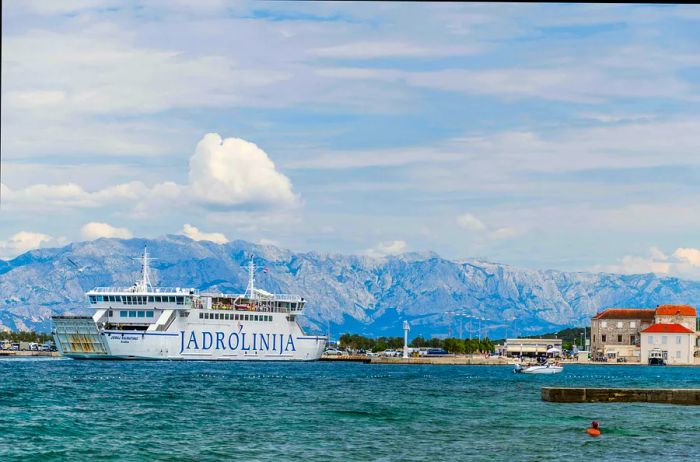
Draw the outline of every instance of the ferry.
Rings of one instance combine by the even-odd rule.
[[[318,361],[326,347],[327,337],[306,334],[298,323],[298,317],[302,314],[306,300],[298,295],[274,294],[255,287],[256,268],[252,256],[248,265],[248,286],[244,294],[205,293],[189,288],[151,286],[148,249],[144,247],[140,280],[130,287],[97,287],[85,293],[91,307],[95,310],[93,316],[53,316],[53,335],[58,351],[65,357],[77,359],[223,360],[292,361]]]

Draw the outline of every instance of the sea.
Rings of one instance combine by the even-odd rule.
[[[567,365],[561,375],[542,376],[513,374],[510,366],[448,366],[380,365],[332,362],[299,363],[115,361],[81,361],[62,359],[1,359],[0,364],[0,461],[216,461],[220,460],[289,461],[662,461],[700,460],[700,407],[638,403],[578,404],[547,403],[540,400],[541,386],[659,387],[700,388],[700,368],[668,367]],[[600,422],[602,437],[590,438],[585,431],[592,420]]]

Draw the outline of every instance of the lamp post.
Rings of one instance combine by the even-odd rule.
[[[404,321],[403,324],[404,336],[403,357],[404,358],[408,358],[408,347],[407,343],[408,335],[410,328],[408,321]]]

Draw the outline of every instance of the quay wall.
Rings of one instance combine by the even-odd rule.
[[[552,387],[542,387],[540,396],[543,401],[563,403],[593,403],[616,402],[639,402],[673,404],[690,405],[700,405],[700,389],[676,389],[614,388],[574,388]]]

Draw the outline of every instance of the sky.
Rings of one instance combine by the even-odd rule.
[[[173,233],[216,242],[240,239],[296,250],[365,255],[379,257],[428,249],[453,260],[476,258],[532,268],[662,274],[700,280],[700,7],[696,5],[440,4],[75,0],[61,1],[2,1],[2,140],[0,216],[0,258],[9,259],[31,249],[105,237],[155,237]]]

